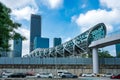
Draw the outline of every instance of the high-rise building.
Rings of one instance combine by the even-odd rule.
[[[47,38],[35,37],[34,42],[34,49],[39,48],[49,48],[49,38]]]
[[[61,44],[62,41],[61,38],[54,38],[53,43],[53,45],[54,47]]]
[[[32,14],[31,17],[30,31],[30,52],[33,51],[34,42],[34,38],[37,36],[41,37],[41,16],[39,15]]]
[[[13,48],[13,55],[11,56],[16,57],[21,57],[22,55],[22,39],[20,38],[16,40],[14,40],[14,41],[13,45],[14,43]]]
[[[116,57],[120,57],[120,44],[116,44]]]

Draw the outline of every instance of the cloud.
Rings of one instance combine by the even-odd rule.
[[[74,22],[77,18],[77,16],[75,15],[71,17],[71,22]]]
[[[22,55],[29,54],[29,48],[30,36],[30,31],[27,29],[20,27],[22,28],[20,28],[15,31],[26,37],[28,39],[24,41],[23,40],[22,47]]]
[[[72,39],[71,37],[67,37],[69,38],[65,38],[63,42],[64,43]]]
[[[13,0],[0,0],[0,1],[6,5],[8,7],[12,9],[21,8],[27,6],[25,5],[30,5],[36,7],[37,7],[36,2],[35,4],[35,0],[15,0],[17,1]]]
[[[86,14],[81,13],[76,19],[75,22],[76,22],[79,27],[80,25],[81,31],[82,32],[83,32],[96,24],[101,23],[102,22],[106,24],[107,28],[108,31],[112,31],[113,29],[113,25],[115,24],[119,24],[120,22],[120,15],[119,17],[120,10],[114,9],[110,11],[98,9],[99,10],[91,10],[85,13]]]
[[[84,4],[80,7],[83,8],[87,7],[86,6],[86,4]]]
[[[51,9],[57,9],[61,7],[62,7],[63,3],[63,0],[42,0],[42,3],[46,6]]]
[[[30,20],[30,16],[33,12],[33,14],[38,13],[38,7],[35,1],[36,0],[15,0],[17,1],[13,0],[1,0],[2,4],[3,3],[8,7],[12,9],[12,11],[11,15],[14,16],[15,21],[16,20],[21,20],[25,19],[26,20]]]
[[[71,22],[73,22],[73,21],[80,27],[81,31],[82,32],[86,31],[86,30],[95,25],[102,22],[105,23],[106,27],[107,27],[107,31],[109,32],[113,31],[113,26],[118,25],[120,24],[120,15],[119,17],[120,9],[120,5],[119,7],[120,3],[120,0],[100,0],[100,5],[107,8],[102,9],[92,10],[88,11],[85,13],[80,13],[79,16],[75,15],[71,17]],[[111,8],[111,10],[106,10],[109,8]]]
[[[101,22],[105,23],[105,24],[107,28],[108,33],[111,33],[109,32],[113,31],[114,28],[112,27],[117,27],[115,28],[119,29],[120,21],[120,15],[119,17],[120,9],[120,5],[119,7],[120,3],[120,0],[100,0],[100,4],[102,7],[106,7],[104,9],[90,10],[85,13],[80,13],[79,16],[75,15],[74,14],[71,18],[71,22],[74,22],[80,27],[81,31],[82,32],[83,32],[96,24],[101,23]],[[109,9],[110,8],[112,9]]]
[[[100,4],[103,6],[107,7],[108,8],[117,9],[115,8],[120,9],[120,0],[100,0]]]
[[[14,16],[16,20],[20,20],[24,19],[29,21],[30,19],[31,14],[34,14],[38,12],[38,9],[35,9],[29,6],[26,6],[26,7],[19,9],[14,9],[11,14],[12,15]]]

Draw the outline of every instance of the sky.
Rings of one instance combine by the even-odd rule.
[[[42,37],[45,37],[50,39],[50,47],[54,46],[53,45],[53,38],[56,37],[61,37],[62,39],[62,43],[63,43],[71,39],[85,31],[97,24],[102,22],[105,23],[105,24],[107,28],[107,34],[108,34],[117,30],[120,30],[120,0],[0,0],[0,2],[4,3],[7,7],[11,8],[12,12],[11,13],[11,18],[12,20],[21,24],[22,24],[21,28],[20,28],[17,30],[16,31],[25,36],[28,39],[25,41],[23,41],[23,44],[22,55],[29,54],[29,49],[30,31],[30,18],[31,14],[34,14],[41,15],[42,19],[41,25],[42,29]],[[115,46],[113,45],[102,49],[107,50],[111,53],[111,55],[115,56]],[[11,43],[12,45],[12,42]]]

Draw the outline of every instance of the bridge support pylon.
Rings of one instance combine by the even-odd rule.
[[[98,48],[93,48],[92,50],[93,62],[93,73],[99,73],[99,69],[98,58]]]

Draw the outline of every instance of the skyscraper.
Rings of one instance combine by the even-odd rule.
[[[49,48],[49,38],[47,38],[35,37],[34,42],[34,49],[39,48]]]
[[[13,42],[14,45],[13,46],[13,57],[21,57],[22,55],[22,39],[20,38],[16,40],[14,40],[14,44]]]
[[[61,38],[54,38],[53,43],[53,45],[54,47],[61,44],[62,41]]]
[[[120,57],[120,44],[116,44],[116,57]]]
[[[34,38],[37,36],[41,37],[41,16],[39,15],[32,14],[31,17],[30,31],[30,53],[33,49],[34,43]]]

